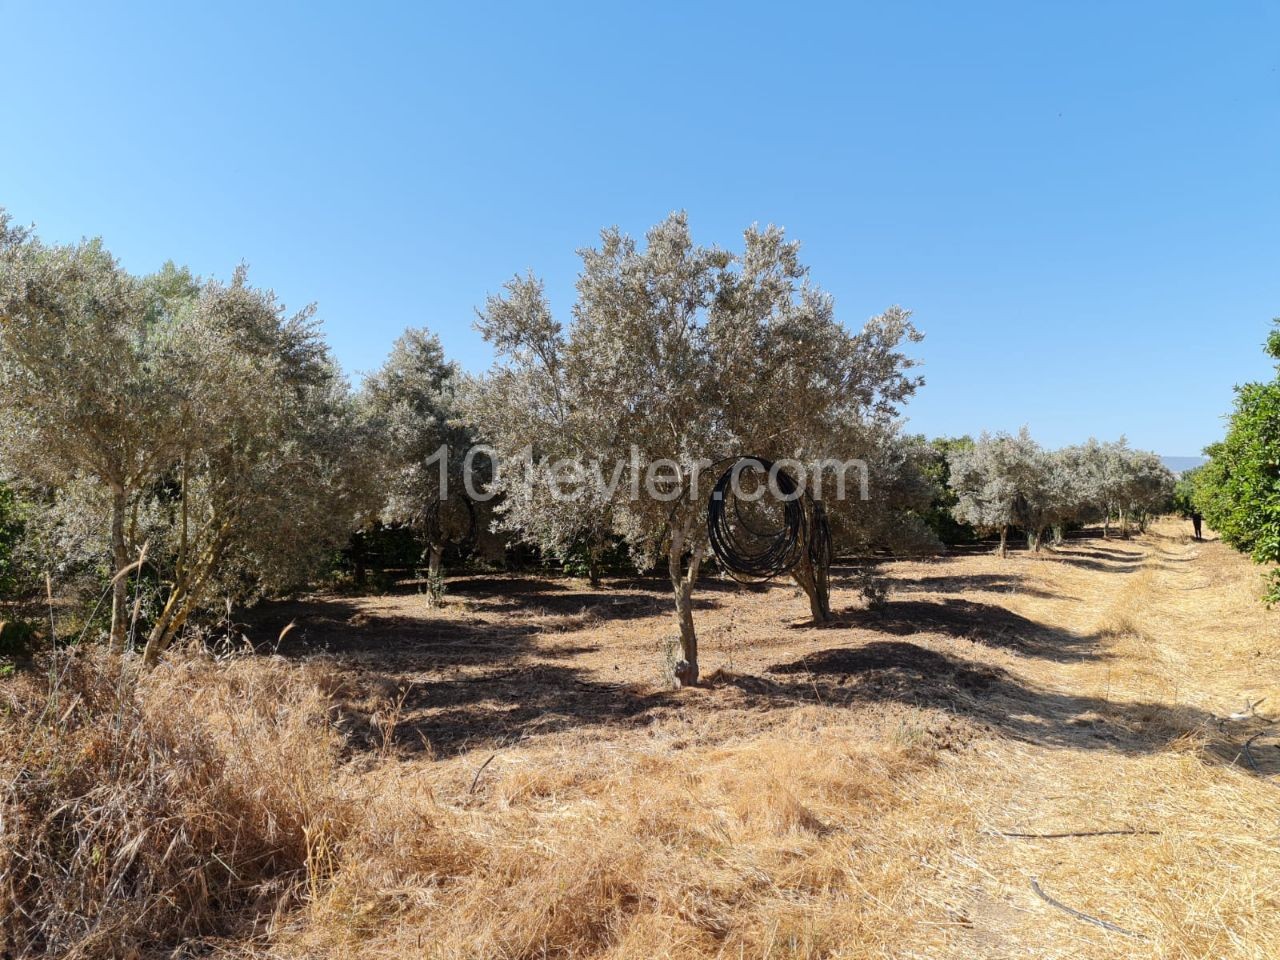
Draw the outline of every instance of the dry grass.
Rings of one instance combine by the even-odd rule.
[[[361,837],[346,848],[335,880],[285,939],[300,955],[419,955],[446,957],[669,956],[726,952],[778,956],[817,956],[842,943],[883,941],[899,923],[885,905],[859,893],[868,881],[881,899],[912,900],[910,888],[922,871],[908,862],[877,863],[875,837],[857,835],[910,800],[912,778],[934,762],[927,737],[899,738],[890,726],[872,740],[831,711],[810,707],[791,718],[793,729],[739,744],[672,752],[674,731],[656,732],[645,744],[617,745],[601,757],[585,740],[507,759],[476,798],[413,770],[384,782]]]
[[[10,952],[165,956],[186,939],[185,956],[538,958],[1173,957],[1272,957],[1280,940],[1280,751],[1263,716],[1280,711],[1280,652],[1254,569],[1218,543],[1192,544],[1170,523],[1135,541],[1080,541],[1057,553],[890,564],[897,591],[882,612],[860,610],[853,578],[837,579],[841,625],[820,631],[801,624],[802,602],[785,586],[758,593],[711,590],[702,618],[708,686],[671,695],[655,679],[665,611],[643,587],[617,583],[599,604],[573,583],[458,582],[443,610],[425,611],[412,596],[281,609],[313,646],[367,638],[322,661],[180,659],[132,688],[93,657],[71,661],[54,704],[46,679],[11,682],[3,728],[4,821],[0,853]],[[1056,899],[1134,934],[1105,931],[1047,905],[1030,890],[1033,877]],[[1241,746],[1253,733],[1261,776],[1241,759]],[[1011,835],[1130,831],[1068,838]]]
[[[335,783],[338,741],[328,721],[334,679],[320,663],[298,668],[279,662],[215,662],[193,656],[139,680],[105,653],[61,653],[43,673],[6,683],[0,717],[0,932],[5,956],[129,956],[137,949],[210,934],[251,932],[262,916],[291,903],[297,891],[320,881],[325,855],[344,837],[356,814],[351,795]]]

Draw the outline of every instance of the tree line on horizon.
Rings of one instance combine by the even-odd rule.
[[[1083,523],[1141,525],[1170,502],[1174,479],[1154,455],[1115,441],[1045,451],[1025,432],[928,441],[902,431],[902,408],[923,382],[905,347],[922,339],[907,311],[893,306],[854,332],[837,319],[833,299],[812,281],[795,244],[775,227],[747,229],[740,254],[693,242],[685,215],[674,214],[648,232],[642,244],[612,228],[585,251],[569,322],[556,320],[538,278],[517,275],[479,309],[478,328],[498,356],[493,369],[481,377],[465,375],[427,329],[407,329],[381,368],[352,390],[325,345],[312,307],[291,314],[241,268],[227,281],[201,279],[171,262],[150,276],[130,276],[97,240],[50,246],[0,213],[0,598],[78,593],[84,632],[100,628],[116,650],[137,646],[152,664],[191,623],[247,602],[320,583],[342,567],[359,575],[394,551],[425,567],[428,595],[441,590],[445,557],[482,539],[499,547],[491,563],[519,544],[597,581],[606,566],[665,572],[673,589],[680,677],[694,683],[698,669],[692,594],[709,558],[702,494],[687,489],[686,465],[747,455],[808,461],[856,456],[868,465],[871,500],[824,501],[839,554],[862,557],[935,551],[943,544],[998,536],[1003,555],[1011,529],[1023,531],[1032,550]],[[581,456],[623,463],[630,446],[679,464],[675,500],[633,499],[585,482],[575,500],[558,499],[544,470],[485,478],[498,495],[486,504],[461,498],[460,457],[432,460],[442,445],[459,452],[479,441],[509,458],[531,445],[542,462]],[[831,615],[819,605],[803,568],[794,576],[818,619]]]

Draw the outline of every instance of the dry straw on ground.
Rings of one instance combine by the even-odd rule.
[[[267,610],[257,628],[265,636],[298,619],[281,657],[178,658],[134,687],[93,656],[64,660],[56,676],[10,680],[4,690],[0,909],[11,954],[363,957],[519,958],[792,957],[1273,957],[1280,937],[1280,740],[1266,718],[1280,711],[1280,652],[1273,615],[1259,605],[1257,571],[1218,543],[1191,543],[1171,522],[1134,541],[1076,540],[1061,552],[997,559],[980,552],[887,568],[899,588],[881,611],[862,610],[850,578],[836,578],[836,627],[808,628],[802,599],[784,585],[753,593],[711,584],[702,610],[708,686],[675,694],[659,686],[656,661],[667,618],[657,586],[619,581],[598,595],[571,581],[471,578],[454,582],[444,610],[428,610],[420,597],[323,598]],[[1094,926],[1036,896],[1032,880],[1052,899],[1129,933]],[[1240,756],[1255,734],[1256,771]]]

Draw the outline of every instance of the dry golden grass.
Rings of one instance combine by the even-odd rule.
[[[326,719],[337,678],[318,662],[299,668],[279,662],[244,660],[221,665],[193,656],[139,680],[104,652],[62,653],[45,665],[48,671],[6,683],[0,708],[0,947],[4,956],[124,957],[146,947],[227,931],[250,932],[263,915],[293,901],[295,892],[318,880],[316,855],[335,848],[356,818],[352,794],[335,781],[338,739]]]
[[[64,688],[83,702],[44,712],[48,685],[30,678],[11,683],[3,725],[4,822],[0,851],[10,952],[77,952],[82,956],[166,955],[190,936],[184,955],[481,958],[1234,957],[1273,958],[1280,933],[1280,740],[1264,717],[1280,712],[1280,646],[1253,567],[1219,543],[1191,543],[1169,522],[1132,541],[1077,540],[1061,551],[999,559],[982,553],[888,566],[898,589],[882,613],[859,610],[850,579],[836,578],[837,627],[810,629],[792,589],[711,590],[701,613],[708,686],[673,694],[658,688],[657,648],[668,629],[660,594],[623,582],[595,600],[573,582],[458,581],[444,610],[426,610],[416,596],[324,601],[278,610],[311,642],[340,648],[325,661],[178,659],[124,695],[100,661],[78,661]],[[1032,879],[1051,897],[1129,933],[1095,927],[1037,898]],[[1252,735],[1258,772],[1241,755]]]

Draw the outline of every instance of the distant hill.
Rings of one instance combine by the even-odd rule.
[[[1172,471],[1177,474],[1190,470],[1203,465],[1208,461],[1205,457],[1183,456],[1162,456],[1161,458],[1164,464]]]

